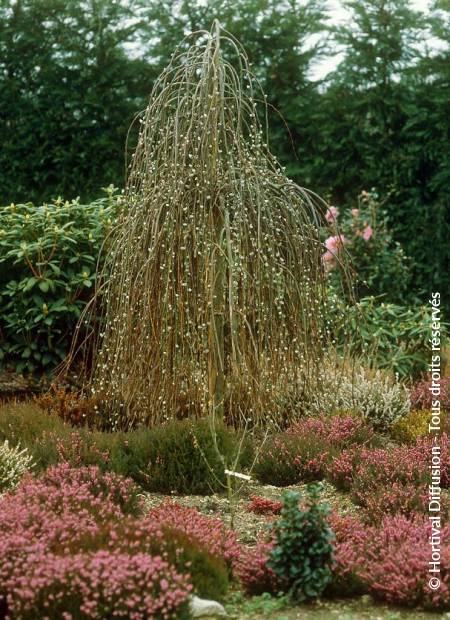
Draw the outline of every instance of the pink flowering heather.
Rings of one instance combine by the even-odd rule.
[[[325,441],[331,446],[342,448],[356,444],[360,445],[370,443],[374,436],[373,429],[362,418],[350,416],[346,417],[332,416],[321,415],[323,416],[305,418],[293,424],[286,432],[299,438],[313,438],[319,441]]]
[[[138,498],[139,489],[133,481],[116,474],[108,472],[103,472],[96,466],[73,468],[66,462],[58,466],[50,468],[38,478],[31,476],[25,478],[14,494],[15,502],[20,501],[29,505],[44,504],[46,508],[58,512],[75,506],[78,510],[82,504],[89,512],[96,513],[97,508],[108,510],[117,515],[122,514],[140,514],[141,508]]]
[[[54,441],[60,462],[68,464],[72,467],[80,467],[86,463],[87,458],[94,459],[98,463],[108,463],[110,459],[110,455],[109,450],[100,450],[94,441],[89,447],[89,454],[86,454],[86,443],[78,431],[72,431],[68,440],[58,437],[57,433],[53,433]]]
[[[357,470],[357,477],[361,482],[361,486],[388,484],[395,482],[421,484],[429,479],[430,473],[429,465],[431,450],[434,440],[432,436],[417,438],[416,444],[410,445],[400,445],[388,450],[366,450],[361,455],[361,462]],[[439,439],[440,452],[441,486],[447,488],[450,482],[450,439],[447,434],[442,434]]]
[[[173,567],[159,557],[151,557],[145,554],[130,555],[108,551],[99,551],[94,553],[78,554],[65,557],[50,555],[30,559],[36,564],[31,574],[14,575],[13,594],[8,595],[7,601],[9,615],[16,620],[34,620],[38,618],[53,620],[103,620],[107,618],[134,620],[151,620],[187,617],[187,598],[191,590],[187,576],[178,574]]]
[[[341,596],[350,594],[367,592],[368,588],[359,576],[359,570],[364,562],[364,558],[367,528],[363,524],[361,520],[351,515],[343,516],[333,513],[328,518],[330,525],[335,537],[334,546],[334,563],[333,567],[334,579],[334,588]]]
[[[348,446],[365,444],[371,442],[374,434],[372,428],[362,419],[350,416],[345,418],[324,416],[316,418],[304,418],[289,428],[285,433],[281,433],[274,438],[268,447],[263,449],[256,465],[255,473],[262,482],[278,485],[294,484],[299,481],[308,481],[319,480],[323,478],[328,469],[328,462],[342,450]]]
[[[221,520],[204,516],[195,509],[182,506],[172,502],[166,502],[150,510],[144,521],[149,522],[174,530],[182,532],[202,545],[212,554],[224,561],[231,570],[241,554],[241,549],[235,533],[224,525]]]
[[[103,544],[105,525],[111,525],[139,512],[137,489],[132,482],[114,474],[105,474],[95,467],[72,469],[66,464],[50,469],[40,478],[26,477],[15,491],[4,496],[0,504],[0,598],[15,587],[15,578],[22,575],[31,578],[31,567],[39,573],[47,555],[52,554],[64,556],[85,549],[96,549]]]
[[[261,540],[253,547],[247,548],[243,551],[237,567],[237,574],[243,589],[248,595],[256,595],[266,593],[276,594],[280,589],[280,582],[279,578],[272,569],[267,566],[270,553],[274,547],[274,543],[266,540]]]
[[[403,445],[388,449],[357,449],[353,447],[342,452],[327,463],[327,478],[338,488],[349,490],[354,501],[365,508],[364,514],[367,521],[377,522],[387,514],[402,514],[407,516],[416,513],[425,513],[427,509],[427,486],[430,480],[429,456],[433,439],[429,436],[418,439],[415,445]],[[441,455],[441,486],[444,490],[449,486],[450,458],[450,442],[448,436],[444,434],[440,437]],[[441,507],[443,516],[449,512],[449,502],[444,492]]]
[[[336,536],[335,558],[336,562],[335,571],[336,579],[342,583],[342,587],[358,584],[376,596],[390,603],[408,606],[424,605],[429,608],[450,609],[450,525],[445,525],[441,531],[441,587],[434,591],[427,585],[431,575],[427,572],[430,555],[429,537],[431,533],[431,528],[428,518],[419,515],[408,518],[401,515],[385,517],[377,526],[364,527],[358,519],[350,517],[345,518],[333,517],[329,520]]]
[[[280,514],[283,504],[279,501],[274,501],[260,496],[252,495],[251,497],[251,501],[248,506],[248,510],[256,514],[267,515],[276,515]]]
[[[327,209],[327,210],[325,214],[325,218],[328,223],[333,223],[338,219],[339,213],[339,209],[336,207],[332,206]]]
[[[36,479],[30,476],[24,479],[14,493],[7,494],[0,503],[0,583],[11,568],[11,563],[26,561],[28,554],[52,552],[65,554],[84,546],[91,548],[96,545],[105,524],[120,522],[129,514],[133,515],[139,512],[137,490],[133,482],[114,474],[100,472],[96,467],[73,469],[66,465],[49,469],[42,477]]]
[[[14,619],[63,618],[78,620],[93,618],[164,618],[179,617],[175,611],[185,600],[190,589],[189,583],[201,584],[191,579],[189,562],[193,558],[208,567],[209,588],[215,587],[222,574],[226,588],[225,562],[232,564],[239,557],[239,548],[234,534],[227,531],[220,521],[203,517],[193,510],[167,506],[153,511],[151,515],[142,516],[135,485],[130,481],[114,474],[103,473],[96,467],[73,469],[65,464],[49,470],[40,478],[27,477],[14,493],[6,494],[0,503],[0,607],[7,600]],[[60,615],[61,604],[69,616]],[[214,553],[220,560],[220,567],[214,560]],[[119,605],[119,599],[126,601],[125,607]],[[93,579],[98,568],[99,576]]]
[[[442,488],[449,489],[450,487],[450,436],[446,433],[442,433],[439,437],[438,443],[440,451],[439,455],[440,461],[440,473],[441,477],[440,484]],[[419,453],[423,454],[428,464],[432,448],[435,444],[433,435],[427,435],[423,437],[419,437],[416,442],[416,448]]]
[[[343,451],[328,462],[326,468],[326,475],[328,480],[334,484],[336,488],[349,491],[353,483],[355,470],[361,459],[361,447],[353,447]]]
[[[370,443],[374,435],[373,430],[362,418],[350,417],[341,418],[336,416],[330,417],[324,415],[316,418],[306,418],[296,423],[287,430],[287,434],[294,436],[298,443],[299,450],[294,459],[294,463],[303,479],[319,479],[324,477],[330,460],[334,454],[350,446]]]
[[[423,447],[417,444],[412,446],[403,445],[388,449],[377,448],[373,449],[363,448],[358,450],[352,449],[346,450],[331,460],[327,469],[327,474],[330,480],[340,488],[351,489],[355,499],[359,503],[364,504],[364,494],[373,491],[374,487],[390,485],[397,482],[403,484],[423,484],[428,475],[428,464],[427,459],[428,453],[424,451]]]
[[[411,393],[411,404],[413,409],[431,409],[433,400],[435,399],[430,390],[431,384],[429,379],[419,382],[414,388]],[[450,376],[448,377],[442,377],[440,383],[440,392],[439,399],[441,408],[446,411],[450,411]]]
[[[426,514],[428,510],[428,498],[426,485],[408,484],[394,482],[387,485],[379,485],[367,490],[364,494],[360,492],[360,496],[364,503],[364,508],[363,519],[371,523],[379,523],[386,515],[401,515],[409,517],[418,513]]]
[[[381,449],[363,450],[360,455],[360,462],[356,469],[352,489],[352,494],[356,502],[365,505],[365,494],[373,492],[375,487],[391,485],[395,483],[406,484],[425,484],[428,474],[427,454],[423,453],[417,446],[399,446],[389,450]]]

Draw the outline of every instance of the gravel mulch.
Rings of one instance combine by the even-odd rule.
[[[256,514],[248,510],[248,505],[252,495],[257,495],[275,501],[280,500],[284,490],[293,490],[302,492],[306,485],[293,485],[282,488],[251,481],[242,485],[233,498],[234,518],[234,528],[237,532],[239,541],[245,544],[253,544],[273,517]],[[228,498],[223,495],[214,494],[206,496],[190,495],[173,495],[170,499],[184,506],[195,508],[200,512],[208,516],[219,518],[227,525],[231,525],[231,512]],[[356,513],[358,508],[352,503],[347,494],[338,491],[330,484],[324,481],[322,496],[323,501],[329,504],[333,510],[343,515]],[[145,503],[149,508],[157,506],[162,502],[169,499],[167,495],[152,493],[145,493]]]

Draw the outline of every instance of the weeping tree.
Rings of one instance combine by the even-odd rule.
[[[240,44],[215,21],[211,32],[201,31],[192,34],[155,83],[147,109],[142,115],[138,144],[131,162],[123,200],[124,208],[109,243],[91,312],[101,306],[101,330],[95,330],[89,384],[93,393],[101,396],[114,420],[123,428],[138,423],[154,424],[173,417],[214,415],[231,422],[286,422],[305,393],[314,388],[327,338],[324,313],[326,305],[325,275],[321,261],[323,248],[319,234],[324,208],[318,197],[287,179],[265,143],[266,129],[258,119],[258,108],[266,109],[264,98]]]

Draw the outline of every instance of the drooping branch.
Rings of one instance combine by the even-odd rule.
[[[259,422],[270,419],[281,423],[290,404],[313,384],[327,338],[324,315],[326,292],[319,228],[324,204],[313,194],[288,180],[265,144],[256,109],[261,96],[242,47],[215,22],[212,32],[194,32],[189,50],[176,54],[155,85],[143,118],[137,148],[132,161],[124,201],[126,207],[115,230],[100,278],[99,296],[103,310],[102,327],[94,347],[94,364],[90,380],[93,391],[103,395],[114,418],[124,427],[138,422],[155,423],[168,417],[214,413],[236,423],[243,416]]]

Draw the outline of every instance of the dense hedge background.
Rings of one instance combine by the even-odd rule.
[[[101,185],[123,185],[125,170],[125,144],[129,123],[144,106],[154,81],[185,32],[210,25],[215,15],[244,44],[272,107],[269,120],[271,145],[296,181],[326,196],[342,208],[353,206],[359,192],[375,188],[385,204],[395,235],[412,261],[412,283],[408,296],[426,299],[431,288],[440,288],[449,302],[449,291],[443,289],[450,253],[448,241],[450,231],[449,200],[450,180],[448,86],[450,71],[448,44],[449,27],[443,10],[447,0],[434,1],[427,16],[416,12],[407,0],[345,0],[349,18],[341,26],[331,26],[326,4],[320,0],[280,2],[276,0],[146,0],[4,0],[0,7],[0,204],[49,201],[59,195],[88,201],[98,197]],[[316,61],[339,52],[341,60],[336,70],[322,80],[313,80]],[[435,43],[431,50],[423,43],[432,37]],[[132,149],[135,135],[131,130],[128,149]]]

